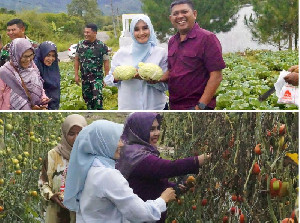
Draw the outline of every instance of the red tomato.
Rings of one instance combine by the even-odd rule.
[[[260,172],[260,168],[258,164],[256,162],[253,166],[252,171],[253,174],[258,175]]]
[[[254,149],[255,154],[260,155],[261,155],[261,147],[260,149],[261,145],[262,144],[257,144]]]

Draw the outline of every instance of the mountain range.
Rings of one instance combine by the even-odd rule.
[[[10,10],[20,11],[24,9],[27,10],[36,10],[40,12],[45,12],[58,13],[63,12],[67,13],[67,5],[73,0],[0,0],[0,8],[6,8]],[[113,6],[114,14],[135,13],[141,13],[142,9],[141,8],[142,4],[140,0],[113,0],[112,2]],[[98,0],[98,5],[100,10],[106,15],[111,15],[112,13],[111,4],[111,0]]]

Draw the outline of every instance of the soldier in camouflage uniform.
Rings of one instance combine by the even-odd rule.
[[[25,38],[29,40],[32,44],[32,45],[35,50],[38,46],[38,43],[29,39],[25,34],[25,23],[20,19],[12,19],[14,20],[10,20],[7,24],[7,34],[11,40],[11,41],[17,38]],[[0,67],[4,65],[10,59],[9,56],[9,52],[10,44],[12,43],[8,43],[1,49],[0,54]]]
[[[84,34],[85,40],[80,41],[77,46],[74,65],[75,71],[75,80],[77,84],[80,84],[80,79],[78,74],[79,66],[80,65],[81,76],[82,80],[82,94],[88,109],[91,110],[103,110],[103,96],[102,91],[104,83],[103,80],[103,64],[104,66],[105,75],[107,75],[109,71],[109,64],[108,47],[103,43],[99,40],[96,39],[97,31],[97,26],[94,24],[88,24],[85,28]]]

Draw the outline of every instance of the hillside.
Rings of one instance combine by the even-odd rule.
[[[17,0],[19,1],[13,0],[0,0],[0,8],[7,8],[8,10],[12,10],[19,11],[23,9],[35,9],[41,12],[53,12],[51,13],[67,12],[67,6],[72,0]],[[141,7],[142,4],[140,0],[113,0],[113,4],[115,15],[118,11],[118,14],[129,13],[138,13],[142,12]],[[110,0],[98,0],[98,5],[102,12],[106,15],[111,15],[111,11]]]

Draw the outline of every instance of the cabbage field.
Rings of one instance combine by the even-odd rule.
[[[217,105],[216,109],[221,110],[225,109],[228,110],[262,110],[297,109],[296,105],[278,104],[276,95],[274,92],[266,101],[260,102],[258,99],[259,96],[271,88],[277,80],[280,71],[287,70],[290,66],[298,64],[298,51],[279,51],[275,52],[267,51],[247,51],[241,54],[226,54],[224,57],[226,63],[226,67],[223,71],[223,80],[217,92]]]
[[[287,70],[290,66],[298,64],[298,51],[279,51],[275,52],[269,51],[253,51],[249,50],[242,53],[235,53],[225,54],[224,57],[226,63],[226,67],[223,71],[223,80],[217,92],[217,110],[288,110],[297,109],[296,105],[280,104],[276,103],[278,99],[274,92],[266,101],[260,102],[257,98],[275,84],[281,70]],[[85,110],[86,106],[81,95],[81,88],[75,84],[74,77],[73,62],[61,62],[60,66],[62,78],[61,79],[61,110]],[[105,110],[117,110],[117,87],[105,87],[103,91],[104,97],[104,101],[103,105]]]

